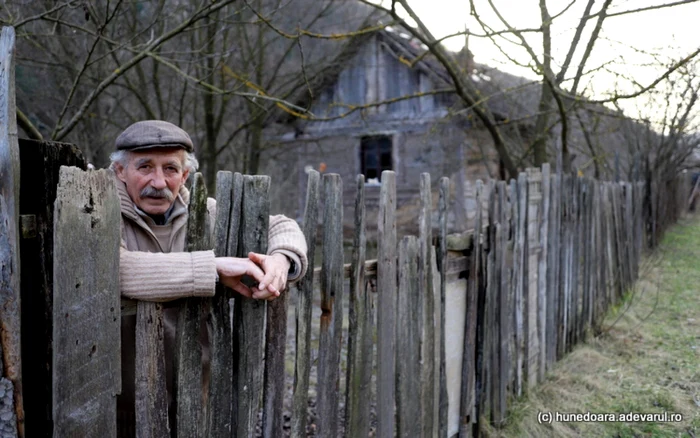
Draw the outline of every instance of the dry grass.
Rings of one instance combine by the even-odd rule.
[[[700,437],[700,217],[683,220],[668,232],[660,248],[643,262],[639,284],[607,317],[603,325],[603,334],[588,341],[558,363],[545,382],[527,396],[512,405],[506,426],[501,430],[486,428],[485,436],[504,437]],[[537,412],[558,412],[579,413],[681,413],[684,419],[679,423],[612,422],[555,422],[540,425]]]

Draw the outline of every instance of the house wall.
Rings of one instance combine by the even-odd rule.
[[[497,176],[498,166],[489,143],[481,140],[451,121],[442,121],[433,123],[392,125],[392,129],[365,131],[359,130],[316,138],[300,138],[280,143],[263,155],[263,173],[272,175],[271,199],[273,212],[280,212],[300,220],[303,216],[307,179],[306,169],[324,170],[321,173],[337,173],[342,176],[344,191],[344,221],[348,228],[352,228],[354,217],[354,201],[356,193],[356,176],[361,172],[360,151],[361,138],[365,135],[391,135],[393,169],[396,173],[397,191],[398,226],[402,233],[416,233],[419,208],[420,175],[425,172],[430,173],[433,190],[433,202],[437,205],[439,179],[445,175],[453,179],[452,197],[460,193],[454,185],[457,180],[456,175],[463,165],[467,180],[487,179],[490,173]],[[368,230],[370,237],[376,226],[376,218],[381,184],[366,183],[365,189]]]

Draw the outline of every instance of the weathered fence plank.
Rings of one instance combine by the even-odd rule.
[[[538,261],[538,316],[539,346],[538,381],[543,382],[546,368],[547,352],[547,332],[548,328],[547,319],[552,309],[548,308],[547,289],[549,230],[549,216],[551,195],[550,190],[551,180],[549,162],[542,165],[541,184],[541,193],[542,195],[540,211],[540,253]]]
[[[176,346],[177,352],[177,375],[176,379],[177,389],[177,413],[176,431],[178,437],[196,437],[201,435],[204,417],[202,407],[202,349],[200,335],[203,307],[203,299],[198,297],[185,298],[180,305],[178,319]],[[207,208],[207,192],[202,173],[196,173],[192,185],[188,210],[187,235],[186,247],[188,252],[203,250],[211,249]]]
[[[370,419],[370,413],[371,379],[373,367],[372,349],[373,345],[373,332],[374,310],[373,295],[370,291],[365,279],[366,235],[365,231],[366,223],[364,175],[357,175],[357,192],[355,202],[355,211],[353,247],[350,282],[348,350],[347,371],[346,422],[345,435],[350,437],[355,436],[365,436],[369,435]]]
[[[445,351],[446,347],[445,324],[446,277],[447,245],[447,208],[449,197],[449,178],[443,176],[439,182],[438,219],[439,234],[438,239],[437,263],[440,273],[440,305],[439,340],[440,344],[439,349],[439,390],[438,413],[439,437],[443,437],[447,436],[448,418],[448,401],[446,373]]]
[[[528,177],[525,172],[521,172],[518,177],[517,186],[517,197],[513,197],[517,202],[517,217],[516,240],[517,256],[514,256],[514,263],[519,266],[518,275],[515,279],[516,309],[516,337],[520,343],[517,347],[520,352],[517,371],[521,377],[516,379],[516,395],[520,396],[524,390],[530,386],[536,374],[536,366],[533,360],[536,356],[536,346],[531,341],[531,331],[536,325],[536,321],[532,319],[531,307],[535,307],[536,303],[531,302],[529,294],[529,268],[528,245],[529,241],[528,230],[528,204],[529,190]]]
[[[295,364],[291,427],[291,437],[296,438],[306,437],[306,430],[308,399],[309,380],[311,365],[311,325],[313,294],[313,285],[316,238],[318,223],[318,207],[320,174],[313,170],[308,173],[307,191],[303,227],[303,232],[306,237],[307,247],[308,269],[306,274],[297,284],[298,293],[295,316],[296,338]]]
[[[377,288],[378,290],[377,343],[378,372],[377,379],[377,436],[388,437],[394,436],[395,421],[395,353],[396,309],[396,250],[397,246],[396,227],[396,180],[394,171],[383,171],[381,178],[382,184],[380,192],[380,208],[378,220]]]
[[[53,370],[53,402],[54,436],[97,436],[116,437],[116,394],[121,391],[120,332],[119,248],[120,244],[119,223],[120,219],[119,202],[111,173],[107,171],[84,172],[76,168],[62,167],[55,206],[54,255],[53,337],[54,341]]]
[[[263,437],[278,437],[283,429],[283,408],[285,388],[285,355],[287,328],[287,322],[290,292],[284,289],[279,297],[268,303],[267,308],[266,339],[265,344],[265,359],[263,405]]]
[[[233,410],[236,420],[234,427],[237,438],[254,437],[262,393],[263,367],[259,366],[263,361],[264,347],[265,301],[236,296],[234,307],[234,352],[236,360],[234,376],[234,397]],[[238,252],[237,257],[246,257],[250,251],[265,255],[267,250],[269,219],[269,198],[270,176],[252,176],[244,175],[243,179],[242,202]]]
[[[160,303],[137,301],[136,334],[136,358],[138,358],[135,369],[135,433],[136,437],[153,438],[161,438],[170,436],[168,416],[168,396],[166,386],[166,367],[164,349],[164,336],[163,309]]]
[[[405,236],[400,242],[398,258],[399,270],[399,288],[397,308],[398,312],[396,341],[397,361],[396,377],[397,387],[397,436],[406,438],[420,435],[422,431],[421,400],[420,394],[422,383],[420,377],[420,362],[410,358],[419,358],[421,353],[420,336],[421,319],[423,316],[419,310],[419,295],[420,291],[416,279],[418,275],[418,242],[415,236]]]
[[[0,430],[8,432],[8,436],[18,435],[24,437],[24,416],[22,396],[21,327],[20,304],[19,227],[19,196],[20,170],[16,120],[14,64],[15,32],[13,27],[3,27],[0,34],[0,269],[0,318],[2,330],[1,353],[5,360],[0,383],[8,387],[5,379],[9,379],[13,387],[12,394],[5,397],[13,397],[14,414],[7,413],[6,418],[0,418]]]
[[[421,423],[423,427],[423,436],[428,437],[435,435],[434,427],[435,423],[434,413],[435,401],[432,396],[435,390],[435,304],[433,286],[431,256],[433,252],[432,245],[432,202],[431,181],[429,173],[421,173],[420,185],[419,241],[418,258],[418,298],[419,311],[422,316],[419,327],[420,339],[420,362],[422,366],[417,377],[422,384],[420,391],[421,411]]]
[[[343,288],[342,272],[343,268],[342,223],[342,183],[338,174],[326,174],[323,178],[324,209],[323,220],[323,255],[321,277],[321,307],[322,311],[319,340],[317,408],[318,412],[318,436],[332,438],[338,435],[339,381],[340,352],[342,341],[342,332],[343,310],[342,306]]]
[[[551,176],[549,224],[548,234],[547,289],[547,307],[548,311],[547,318],[547,369],[550,370],[556,359],[557,355],[558,335],[559,291],[560,249],[561,217],[561,176],[558,171],[557,174]]]
[[[207,420],[204,436],[217,437],[231,436],[233,360],[232,329],[230,314],[230,294],[222,284],[217,284],[215,296],[211,300],[208,322],[210,337],[210,349],[211,353],[209,391],[207,412]],[[216,190],[217,212],[214,229],[215,243],[214,250],[216,256],[228,256],[235,255],[235,249],[229,253],[229,227],[232,209],[232,193],[234,181],[232,173],[227,171],[221,171],[217,173]],[[240,211],[240,202],[237,209]]]
[[[499,181],[497,185],[497,196],[498,223],[496,227],[496,252],[495,269],[496,275],[494,300],[492,304],[496,307],[493,311],[494,317],[492,327],[494,331],[493,356],[494,361],[492,387],[492,410],[491,414],[494,424],[502,425],[506,417],[507,392],[512,375],[511,366],[513,335],[512,313],[514,296],[510,287],[509,262],[510,251],[509,246],[510,223],[509,218],[508,190],[505,182]]]
[[[467,286],[467,306],[466,310],[464,344],[462,367],[462,382],[460,402],[459,438],[466,438],[472,436],[472,426],[476,422],[473,417],[475,398],[475,379],[476,359],[478,304],[479,293],[482,286],[481,277],[481,266],[482,238],[481,234],[482,224],[482,208],[483,184],[481,180],[477,180],[475,191],[476,210],[473,243],[471,253]]]

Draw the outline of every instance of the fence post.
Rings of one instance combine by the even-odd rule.
[[[397,308],[398,314],[396,344],[397,348],[397,369],[396,373],[397,389],[396,401],[397,405],[397,436],[406,438],[419,435],[422,430],[421,417],[421,395],[420,362],[411,358],[419,358],[421,350],[420,341],[420,328],[422,316],[419,307],[419,296],[420,290],[416,281],[417,276],[418,243],[415,236],[406,236],[400,241],[399,254],[399,290]]]
[[[547,293],[548,253],[549,237],[549,215],[551,195],[550,190],[551,181],[550,176],[550,167],[549,163],[542,164],[541,179],[541,191],[542,197],[541,204],[540,243],[540,256],[538,262],[538,303],[539,315],[538,313],[539,343],[540,348],[539,355],[538,381],[543,382],[546,368],[547,352],[547,333],[548,327],[547,320],[551,311],[548,306]]]
[[[297,283],[298,297],[296,308],[296,348],[291,429],[291,437],[296,438],[306,437],[306,429],[308,398],[309,379],[311,364],[311,321],[312,313],[315,248],[318,223],[319,172],[311,170],[308,175],[307,192],[303,227],[303,231],[306,238],[307,246],[308,269],[306,275]]]
[[[338,174],[326,174],[323,178],[324,201],[323,230],[323,256],[321,274],[321,306],[322,310],[319,341],[317,406],[318,412],[318,437],[337,437],[338,426],[339,378],[340,354],[342,339],[342,319],[343,275],[344,267],[342,241],[343,236],[342,223],[342,182]]]
[[[0,386],[10,391],[2,398],[2,405],[14,407],[2,409],[3,415],[0,419],[0,431],[6,431],[10,436],[18,434],[24,437],[24,417],[22,397],[20,326],[20,277],[19,254],[19,152],[17,142],[14,72],[14,56],[15,34],[13,27],[3,27],[0,34],[0,267],[0,318],[5,335],[2,339],[0,352],[4,358]]]
[[[234,426],[237,438],[254,437],[262,393],[263,379],[263,359],[264,347],[265,301],[255,300],[236,295],[234,307],[234,352],[236,359],[234,378],[234,399],[233,408],[236,421]],[[243,179],[242,202],[238,251],[237,257],[246,257],[249,252],[265,254],[267,250],[269,219],[269,192],[270,176],[252,176],[244,175]]]
[[[556,171],[558,172],[550,177],[551,184],[550,191],[550,205],[547,236],[548,234],[547,263],[547,328],[546,332],[547,358],[547,370],[551,369],[557,357],[558,333],[559,286],[560,254],[561,214],[561,171]]]
[[[230,313],[230,305],[231,293],[221,284],[217,284],[215,295],[211,300],[211,304],[208,322],[210,330],[210,358],[211,356],[208,405],[205,409],[207,414],[204,436],[211,436],[218,437],[231,435],[232,420],[233,376],[233,350]],[[238,196],[235,206],[233,197],[234,177],[232,173],[227,171],[221,171],[217,173],[216,187],[216,216],[214,228],[215,243],[214,250],[216,256],[232,256],[236,254],[238,235],[237,225],[240,221],[240,203],[242,197]],[[239,195],[243,176],[237,173],[236,179]],[[236,228],[231,232],[231,222],[236,222]]]
[[[357,175],[357,192],[355,202],[355,229],[353,243],[350,284],[347,382],[346,413],[346,424],[345,435],[349,437],[360,436],[367,436],[369,432],[370,408],[371,380],[373,365],[372,351],[373,343],[374,298],[368,287],[365,278],[366,239],[365,228],[365,200],[364,175]]]
[[[435,436],[434,427],[434,413],[435,401],[433,395],[435,391],[435,305],[433,285],[431,257],[433,253],[432,246],[432,203],[431,180],[429,173],[422,173],[420,181],[419,245],[418,264],[419,293],[417,298],[422,316],[419,329],[421,350],[420,355],[422,367],[419,371],[418,377],[423,384],[420,391],[422,404],[422,415],[423,437]]]
[[[116,394],[121,391],[120,305],[119,273],[120,221],[119,201],[111,172],[103,170],[85,172],[77,168],[62,167],[55,206],[54,249],[53,340],[53,402],[54,436],[95,436],[116,437]]]
[[[460,438],[466,438],[472,435],[472,426],[475,421],[473,417],[475,398],[475,380],[477,337],[478,301],[480,290],[483,285],[480,280],[481,270],[481,253],[483,249],[481,240],[483,184],[481,180],[477,180],[475,191],[476,210],[474,231],[469,270],[469,276],[467,286],[467,307],[465,322],[464,346],[462,364],[462,383],[460,401],[460,410],[459,433]]]
[[[377,288],[378,292],[377,333],[378,340],[377,345],[378,370],[377,375],[377,436],[386,437],[393,437],[395,432],[395,357],[396,303],[397,292],[396,283],[396,247],[397,243],[395,214],[396,208],[396,186],[395,173],[391,171],[384,171],[381,176],[380,207],[378,222]]]
[[[448,400],[446,376],[445,350],[446,346],[445,325],[445,309],[446,292],[447,232],[447,207],[449,199],[449,188],[450,182],[448,177],[442,177],[439,182],[439,194],[438,215],[439,233],[437,259],[440,275],[440,329],[439,340],[440,344],[439,375],[439,398],[438,415],[439,437],[443,438],[447,436],[448,424]]]

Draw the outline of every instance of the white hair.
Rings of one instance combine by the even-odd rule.
[[[127,166],[132,154],[132,152],[128,150],[118,150],[110,154],[110,169],[115,170],[115,164],[119,164],[123,167]],[[192,173],[196,172],[199,166],[198,161],[193,153],[186,152],[185,159],[183,164],[184,168],[188,170]]]

